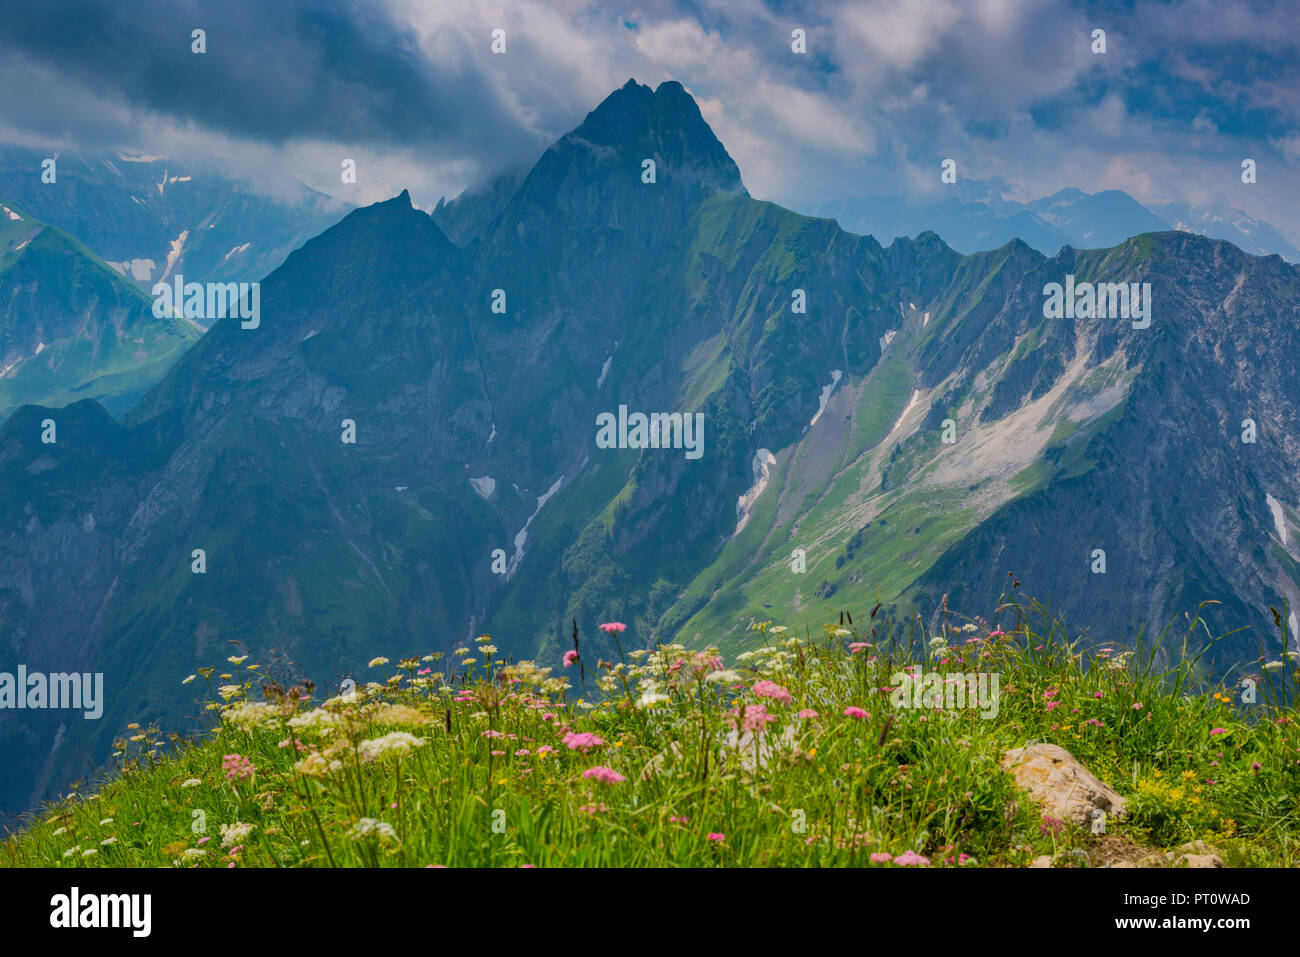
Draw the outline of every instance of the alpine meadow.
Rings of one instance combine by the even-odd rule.
[[[0,80],[42,93],[0,101],[0,676],[0,865],[57,872],[51,927],[148,928],[167,913],[146,896],[113,925],[86,868],[844,867],[957,871],[1278,868],[1300,866],[1300,471],[1300,134],[1295,17],[1285,4],[940,3],[864,0],[830,8],[666,3],[646,11],[526,0],[495,11],[435,3],[144,4],[131,15],[86,0],[60,0],[0,24]],[[1238,920],[1228,880],[1223,901],[1158,920]],[[123,67],[124,43],[149,65]]]

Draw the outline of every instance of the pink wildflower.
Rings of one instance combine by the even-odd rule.
[[[228,780],[243,779],[250,777],[256,770],[251,760],[238,754],[229,754],[224,756],[222,766]]]
[[[743,720],[743,730],[750,732],[762,732],[766,724],[776,720],[775,716],[769,714],[763,705],[750,705],[743,708],[736,708],[732,710],[732,724],[734,728]],[[743,719],[741,715],[743,709]]]
[[[770,698],[785,703],[792,703],[792,698],[788,690],[776,683],[769,680],[760,680],[752,686],[751,691],[758,697]]]
[[[571,750],[579,750],[585,752],[604,746],[605,741],[592,732],[587,732],[576,734],[569,732],[562,738],[562,742]]]
[[[929,859],[909,849],[903,854],[896,857],[893,862],[896,866],[928,866],[931,864]]]
[[[582,772],[583,778],[597,780],[603,783],[612,784],[623,783],[626,779],[612,769],[604,766],[595,766]]]
[[[854,706],[850,706],[844,709],[843,714],[845,716],[857,719],[864,719],[870,717],[869,713],[858,707]]]

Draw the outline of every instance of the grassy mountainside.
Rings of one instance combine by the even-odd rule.
[[[581,651],[545,664],[506,662],[488,635],[450,653],[371,661],[369,674],[334,697],[266,668],[245,649],[185,680],[204,697],[211,727],[186,741],[132,724],[115,745],[120,774],[48,807],[0,846],[0,864],[17,867],[596,866],[1009,866],[1149,864],[1162,849],[1201,840],[1229,866],[1295,866],[1300,753],[1294,702],[1298,672],[1293,660],[1259,663],[1257,696],[1192,682],[1190,663],[1164,674],[1151,669],[1151,645],[1128,652],[1075,650],[1062,626],[1034,606],[1006,605],[1006,629],[953,617],[938,634],[890,632],[866,620],[800,636],[769,621],[752,628],[744,651],[725,664],[717,650],[665,645],[604,662]],[[1047,815],[1002,768],[1003,753],[1033,740],[1060,744],[1128,801],[1124,815],[1110,818],[1104,832]],[[904,671],[997,675],[1000,683],[975,706],[894,695]]]
[[[24,403],[56,407],[89,397],[103,402],[111,412],[121,413],[160,378],[201,332],[191,321],[174,318],[156,319],[152,313],[153,301],[137,286],[123,278],[86,247],[62,231],[38,221],[17,206],[0,204],[0,418]]]

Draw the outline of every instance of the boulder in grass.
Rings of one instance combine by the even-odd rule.
[[[1125,799],[1089,772],[1065,748],[1047,743],[1038,743],[1005,752],[1001,766],[1010,772],[1020,787],[1042,806],[1045,814],[1090,827],[1095,811],[1100,810],[1110,818],[1122,817],[1125,812]]]

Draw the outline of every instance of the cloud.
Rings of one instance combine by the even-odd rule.
[[[443,151],[522,147],[528,140],[495,87],[483,83],[472,51],[477,38],[485,56],[487,37],[459,36],[460,49],[443,47],[451,55],[437,61],[423,56],[411,28],[378,14],[374,5],[335,0],[298,0],[286,4],[232,0],[203,6],[192,0],[136,0],[129,4],[104,4],[95,0],[57,0],[11,7],[0,24],[0,45],[17,52],[29,69],[43,70],[58,83],[82,88],[98,98],[129,104],[132,111],[197,124],[215,133],[273,143],[305,139],[363,142],[374,147],[405,145]],[[192,53],[191,32],[197,28],[206,31],[206,53]]]
[[[113,6],[89,0],[50,0],[13,9],[0,25],[0,139],[215,158],[268,191],[299,181],[360,203],[409,189],[423,205],[532,159],[631,76],[653,84],[672,77],[690,89],[755,195],[799,208],[861,196],[936,194],[940,159],[955,157],[964,179],[997,180],[1023,199],[1069,186],[1122,189],[1167,201],[1214,197],[1300,229],[1294,166],[1299,160],[1300,90],[1293,81],[1299,36],[1285,0],[1184,0],[1166,5],[1056,0],[850,0],[769,4],[756,0],[646,0],[618,14],[596,0],[226,0],[142,0]],[[1245,195],[1232,171],[1249,154],[1269,173]],[[338,183],[339,161],[356,158],[360,174],[355,189]],[[493,28],[506,30],[508,53],[495,56],[488,47]],[[807,55],[790,50],[790,30],[807,30]],[[207,54],[190,53],[190,33],[207,30]],[[1091,52],[1091,30],[1107,30],[1106,54]]]

